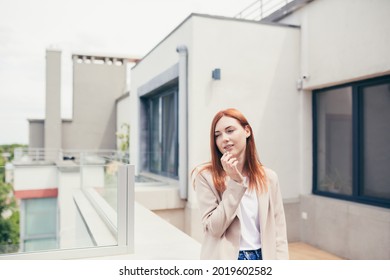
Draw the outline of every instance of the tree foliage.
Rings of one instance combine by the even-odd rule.
[[[128,151],[130,139],[130,125],[126,123],[123,123],[121,126],[121,131],[116,133],[117,138],[120,140],[121,140],[120,149],[121,151],[126,152]]]
[[[4,182],[4,168],[5,164],[8,160],[12,160],[13,156],[13,152],[14,148],[19,147],[24,147],[25,145],[14,144],[10,145],[1,145],[0,148],[0,253],[10,253],[18,251],[19,247],[20,223],[20,218],[18,206],[16,201],[13,195],[12,185]],[[11,157],[3,157],[3,153],[9,153]]]
[[[18,250],[19,238],[19,231],[20,225],[19,212],[14,198],[12,193],[12,189],[11,185],[0,181],[0,253],[7,253],[14,252]]]

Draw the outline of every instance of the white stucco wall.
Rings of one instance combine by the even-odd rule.
[[[200,163],[210,160],[209,133],[211,121],[216,112],[224,108],[234,107],[243,112],[252,126],[260,158],[263,164],[273,169],[278,173],[284,199],[298,197],[300,191],[301,181],[300,168],[298,164],[302,155],[300,143],[301,139],[300,130],[301,113],[300,100],[301,93],[296,89],[296,80],[299,74],[299,29],[294,28],[231,20],[199,17],[194,17],[194,45],[193,50],[190,54],[189,109],[189,165],[191,169]],[[211,73],[214,68],[221,68],[221,80],[212,80]]]
[[[34,190],[46,189],[57,188],[58,186],[58,175],[56,166],[49,166],[27,165],[25,166],[19,166],[14,169],[14,183],[13,187],[15,191]]]
[[[302,14],[302,72],[310,77],[304,84],[304,88],[318,88],[371,77],[379,76],[390,73],[390,54],[389,50],[390,44],[390,0],[374,0],[370,1],[362,0],[316,0],[305,7]]]
[[[84,149],[116,149],[116,113],[115,100],[124,94],[127,88],[126,82],[127,78],[127,61],[120,65],[103,62],[102,58],[91,63],[87,60],[83,61],[79,61],[79,55],[74,55],[73,60],[73,118],[71,122],[63,123],[62,130],[62,148],[75,150]]]
[[[312,158],[311,142],[307,141],[312,138],[311,101],[312,90],[383,75],[390,74],[390,54],[388,50],[390,46],[390,18],[388,14],[390,7],[390,1],[384,0],[367,1],[363,0],[315,0],[281,21],[287,24],[293,24],[301,26],[301,66],[300,77],[307,76],[303,81],[304,94],[301,100],[302,108],[306,108],[302,112],[302,148],[303,152],[302,171],[302,178],[303,182],[301,191],[302,195],[311,193]]]
[[[44,130],[45,129],[44,120],[29,120],[29,148],[44,148],[44,141],[45,137]]]
[[[140,86],[178,62],[176,47],[180,44],[185,44],[188,49],[188,88],[189,94],[188,107],[189,124],[188,128],[189,158],[189,173],[197,165],[210,159],[209,142],[209,130],[212,118],[218,110],[230,107],[236,107],[246,115],[253,128],[258,149],[262,163],[278,172],[284,198],[294,198],[299,196],[302,181],[298,164],[301,159],[301,129],[300,122],[302,118],[301,94],[296,88],[296,81],[299,76],[299,44],[300,32],[298,28],[285,27],[221,18],[194,15],[177,28],[132,70],[132,85],[130,101],[131,121],[131,140],[131,152],[136,154],[138,145],[139,99],[136,94]],[[214,68],[221,68],[221,80],[215,82],[211,77],[211,73]],[[189,179],[189,204],[194,202],[191,183]],[[131,156],[133,164],[138,165],[136,157]]]

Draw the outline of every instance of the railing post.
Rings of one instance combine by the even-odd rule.
[[[128,253],[134,253],[135,244],[135,233],[134,235],[135,229],[134,227],[135,223],[135,204],[134,206],[135,200],[135,170],[134,165],[126,165],[127,167],[127,204],[126,202],[127,208],[127,243]]]
[[[134,165],[121,165],[118,170],[117,202],[118,202],[117,216],[118,222],[117,220],[118,247],[126,246],[128,253],[134,253],[134,185],[135,187],[134,178]]]

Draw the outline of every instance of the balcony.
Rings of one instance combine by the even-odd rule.
[[[66,152],[67,158],[53,154],[59,159],[55,161],[46,158],[54,158],[52,154],[48,156],[48,151],[37,151],[25,150],[16,155],[12,170],[2,168],[8,179],[13,184],[13,192],[17,200],[17,210],[20,214],[20,244],[9,244],[1,249],[0,259],[72,259],[106,257],[133,259],[198,259],[201,245],[196,241],[146,208],[135,200],[135,189],[140,188],[140,200],[146,199],[142,190],[149,187],[152,189],[162,183],[144,176],[134,176],[133,166],[129,166],[123,158],[112,152],[106,151],[94,154],[90,152],[79,154]],[[31,203],[39,199],[45,204],[44,210]],[[39,223],[50,226],[36,228]],[[38,213],[46,219],[40,221]]]
[[[26,150],[18,152],[12,168],[2,169],[7,181],[13,184],[13,193],[18,199],[18,209],[21,215],[20,224],[20,243],[1,247],[0,259],[99,259],[170,260],[175,259],[192,260],[200,258],[200,243],[151,211],[168,207],[183,207],[180,201],[171,198],[178,197],[177,189],[150,175],[134,176],[133,166],[128,165],[121,155],[116,155],[114,151],[102,151],[94,154],[90,152],[77,153],[63,152],[56,162],[46,160],[49,151]],[[336,256],[299,242],[289,244],[291,259],[341,259]],[[45,214],[46,219],[39,224],[39,220],[32,221],[36,217],[27,211],[41,212],[28,202],[34,199],[41,199],[40,204],[44,203],[55,215]],[[43,225],[39,228],[55,228],[50,232],[38,232],[34,225]]]
[[[315,0],[257,0],[252,3],[246,7],[235,16],[237,18],[242,19],[259,21],[268,22],[276,22],[280,20],[290,14],[299,9],[310,2]]]

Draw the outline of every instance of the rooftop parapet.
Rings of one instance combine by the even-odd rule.
[[[119,66],[124,64],[125,63],[136,63],[141,59],[137,58],[130,58],[111,56],[92,55],[80,54],[73,54],[72,57],[73,61],[77,63],[96,64],[118,65]]]

